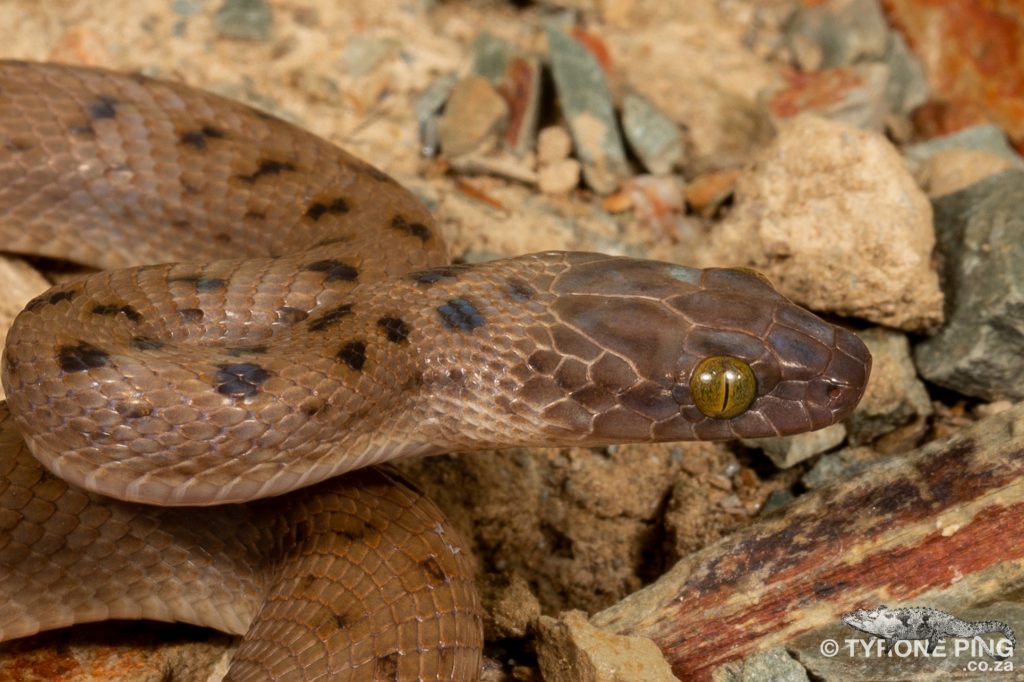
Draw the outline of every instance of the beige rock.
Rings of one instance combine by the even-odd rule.
[[[1008,159],[1002,156],[981,150],[955,148],[934,152],[917,170],[915,175],[919,184],[930,197],[937,197],[963,189],[991,175],[1015,168],[1014,164]]]
[[[792,119],[738,182],[734,212],[713,232],[711,248],[700,257],[704,265],[741,265],[763,270],[786,296],[811,309],[859,317],[908,331],[932,328],[941,323],[943,297],[930,260],[935,240],[930,203],[911,176],[895,148],[883,136],[808,114]]]
[[[442,151],[448,156],[456,156],[474,151],[493,139],[499,128],[504,125],[508,115],[508,105],[486,78],[476,75],[469,75],[454,86],[439,126]]]
[[[673,682],[677,679],[656,645],[647,638],[617,635],[590,625],[584,612],[571,611],[562,614],[560,620],[545,616],[540,619],[539,638],[537,646],[538,660],[544,679],[549,682]]]
[[[0,349],[4,345],[7,333],[14,319],[27,302],[50,287],[49,282],[38,272],[23,260],[15,258],[0,257],[0,292],[4,292],[0,298]],[[0,386],[0,401],[4,398],[3,390]]]
[[[541,166],[538,173],[538,183],[541,191],[547,194],[566,194],[578,186],[581,173],[581,164],[574,159],[564,159],[557,162]]]
[[[776,466],[783,469],[791,467],[816,455],[836,447],[845,440],[847,433],[846,428],[841,422],[815,431],[792,436],[757,439],[744,439],[743,443],[751,447],[760,448],[773,462]]]
[[[541,615],[541,609],[538,599],[532,592],[525,578],[518,573],[512,573],[506,584],[492,586],[486,577],[484,583],[484,589],[486,610],[485,617],[485,639],[489,640],[524,637],[527,633],[528,629]]]
[[[572,149],[572,140],[568,132],[560,126],[550,126],[541,130],[538,135],[537,145],[538,163],[543,164],[551,164],[568,158]]]

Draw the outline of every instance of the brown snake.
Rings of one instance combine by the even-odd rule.
[[[856,336],[795,307],[752,272],[707,270],[587,253],[548,252],[472,266],[449,265],[440,234],[421,203],[384,174],[307,132],[261,112],[184,86],[83,68],[0,62],[0,234],[3,250],[65,259],[110,270],[61,284],[29,303],[10,332],[1,370],[8,403],[0,413],[0,641],[76,623],[112,618],[143,618],[200,624],[244,635],[228,680],[476,679],[483,637],[469,562],[437,508],[390,470],[364,467],[400,457],[500,447],[759,437],[816,429],[844,418],[861,398],[871,358]],[[750,380],[710,373],[713,417],[694,404],[699,362],[730,357]]]

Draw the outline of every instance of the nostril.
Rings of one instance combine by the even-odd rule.
[[[834,405],[842,399],[844,393],[843,389],[839,385],[833,384],[828,392],[828,398],[830,406]]]

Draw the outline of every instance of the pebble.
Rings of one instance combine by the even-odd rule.
[[[499,130],[508,118],[508,107],[505,101],[486,78],[476,75],[469,75],[458,82],[453,88],[443,115],[440,120],[438,128],[442,151],[446,156],[453,157],[474,151],[495,140]]]
[[[558,619],[542,615],[538,625],[537,658],[543,679],[549,682],[576,682],[583,680],[590,682],[676,682],[677,678],[655,643],[645,637],[620,635],[590,625],[585,612],[575,610],[562,613]]]
[[[931,401],[923,382],[919,379],[911,355],[910,343],[905,334],[879,327],[865,330],[857,334],[870,350],[872,357],[871,377],[863,398],[847,422],[852,445],[868,443],[883,435],[920,418],[930,416],[933,411]]]
[[[753,439],[742,439],[743,444],[749,447],[761,449],[779,469],[789,468],[814,456],[838,446],[846,439],[847,433],[846,427],[841,423],[837,423],[815,431],[790,436]]]
[[[675,123],[645,98],[635,93],[629,93],[623,98],[622,109],[622,126],[627,141],[645,168],[653,174],[666,174],[682,164],[684,157],[683,141],[678,127]]]
[[[789,42],[800,41],[816,46],[819,56],[820,67],[828,68],[849,65],[859,61],[878,60],[884,56],[889,44],[890,28],[877,0],[851,0],[846,2],[800,3],[784,26],[784,35]],[[799,65],[807,71],[819,67],[801,61]],[[793,51],[797,56],[808,49],[797,46]]]
[[[710,682],[809,682],[807,671],[784,647],[779,646],[752,654],[743,659],[731,661],[714,670],[710,678]]]
[[[605,74],[596,58],[588,49],[557,26],[548,26],[547,33],[552,72],[561,107],[570,128],[577,156],[581,163],[585,182],[598,194],[610,194],[631,174]]]
[[[1015,168],[1015,164],[1003,156],[986,151],[958,148],[940,150],[931,155],[915,170],[915,177],[922,188],[933,198],[962,190],[990,176]]]
[[[471,49],[473,56],[471,71],[488,79],[498,92],[502,94],[509,108],[508,122],[503,137],[505,146],[517,156],[525,156],[536,145],[537,123],[541,101],[542,69],[538,58],[525,54],[510,43],[487,32],[481,32],[476,38]]]
[[[419,132],[420,152],[424,158],[434,158],[440,151],[440,140],[439,125],[443,109],[458,81],[458,76],[454,73],[447,73],[435,79],[420,95],[416,100],[414,108]]]
[[[543,164],[555,163],[568,158],[572,150],[572,139],[566,130],[560,126],[549,126],[541,130],[538,135],[537,154],[538,163]]]
[[[942,321],[943,298],[932,263],[934,236],[930,203],[911,176],[898,152],[883,136],[811,115],[802,115],[783,126],[776,139],[759,154],[753,166],[738,179],[734,208],[712,233],[708,250],[698,255],[701,265],[741,265],[763,271],[784,295],[813,310],[855,317],[904,330],[921,330],[936,327]]]
[[[232,39],[255,41],[265,41],[270,38],[273,21],[272,9],[265,0],[226,0],[216,13],[214,19],[214,24],[217,31],[221,36]]]
[[[823,455],[800,480],[810,489],[820,488],[838,481],[848,480],[866,469],[881,458],[878,452],[869,447],[860,446],[844,448],[836,452]]]
[[[1021,331],[1024,327],[1024,206],[1024,171],[1013,170],[990,177],[966,189],[935,200],[935,220],[940,252],[945,256],[945,282],[950,304],[949,321],[937,334],[916,345],[915,359],[921,375],[927,380],[965,395],[990,400],[1005,399],[1024,400],[1024,355],[1021,351]]]
[[[562,160],[540,166],[537,175],[538,186],[544,194],[561,195],[567,194],[579,185],[581,174],[581,164],[575,159],[562,159]]]
[[[706,172],[693,179],[684,189],[684,196],[688,205],[696,212],[707,218],[713,217],[719,210],[724,203],[734,196],[736,184],[742,172],[738,169],[727,169]]]
[[[994,124],[986,123],[965,128],[954,133],[933,138],[925,142],[907,147],[904,151],[907,160],[914,164],[922,164],[932,156],[940,152],[953,149],[963,149],[987,152],[1003,158],[1014,167],[1024,169],[1024,160],[1010,144],[1004,131]]]
[[[889,110],[886,94],[890,73],[889,67],[882,63],[875,62],[833,68],[809,73],[792,75],[787,86],[770,92],[766,96],[766,106],[776,123],[805,112],[812,112],[824,117],[848,123],[859,128],[880,132],[884,129]]]

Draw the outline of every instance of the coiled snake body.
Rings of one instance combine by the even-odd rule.
[[[0,235],[4,249],[76,261],[110,270],[62,284],[30,302],[10,332],[1,370],[9,404],[0,413],[0,641],[75,623],[113,617],[185,621],[245,635],[228,679],[474,679],[480,674],[480,611],[466,557],[437,509],[388,469],[362,468],[402,456],[523,445],[573,445],[779,435],[825,426],[847,415],[862,394],[871,358],[856,336],[795,307],[752,272],[697,269],[595,254],[550,252],[473,266],[449,266],[442,238],[419,202],[385,175],[333,146],[274,117],[180,85],[74,67],[7,62],[0,65]],[[720,372],[701,363],[730,361]]]

